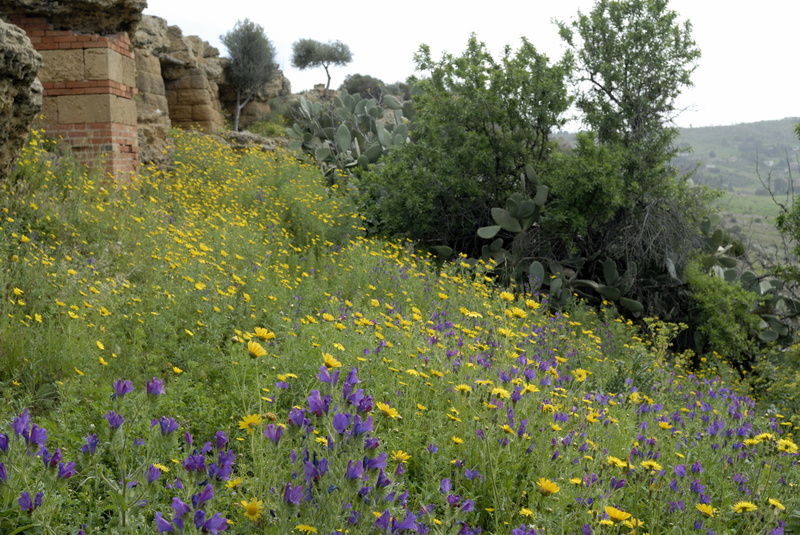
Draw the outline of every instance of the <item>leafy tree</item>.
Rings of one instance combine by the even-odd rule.
[[[339,41],[324,43],[311,39],[301,39],[292,44],[293,53],[292,58],[292,65],[296,68],[303,70],[310,68],[324,67],[327,77],[327,81],[325,89],[325,98],[327,98],[331,79],[329,67],[335,65],[342,66],[352,62],[352,53],[349,46]]]
[[[678,111],[675,102],[682,89],[692,85],[691,77],[701,53],[691,35],[690,21],[680,22],[677,13],[668,8],[668,0],[598,0],[589,14],[581,14],[570,24],[558,22],[561,36],[574,54],[577,66],[578,94],[576,104],[584,114],[587,125],[595,132],[600,143],[621,145],[627,153],[624,173],[628,188],[634,195],[647,195],[651,186],[656,188],[673,172],[667,165],[676,151],[673,143],[678,133],[672,122]]]
[[[529,188],[519,177],[529,163],[537,171],[544,171],[553,148],[549,138],[551,130],[564,124],[564,113],[570,104],[565,87],[570,65],[566,61],[552,64],[525,39],[515,52],[508,46],[499,60],[495,60],[476,36],[472,35],[463,54],[457,57],[446,53],[439,62],[433,59],[427,46],[422,45],[416,56],[417,69],[428,74],[425,78],[411,81],[416,114],[411,131],[411,143],[393,149],[382,161],[382,167],[364,176],[361,187],[367,214],[375,230],[391,234],[401,234],[430,245],[445,244],[472,255],[481,249],[474,231],[489,220],[491,208],[504,201],[512,192]]]
[[[373,98],[380,103],[386,84],[381,80],[369,75],[352,74],[346,76],[339,89],[346,91],[352,95],[358,94],[364,98]]]
[[[276,52],[274,46],[267,37],[263,27],[247,19],[237,22],[233,29],[220,37],[223,44],[228,50],[230,61],[226,71],[227,79],[236,90],[237,98],[233,129],[238,132],[240,112],[259,90],[274,77],[278,66],[274,63]]]

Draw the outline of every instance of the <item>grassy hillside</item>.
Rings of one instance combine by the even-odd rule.
[[[493,286],[484,265],[438,264],[408,244],[365,239],[360,218],[345,196],[324,188],[318,172],[287,155],[248,151],[236,153],[209,138],[176,132],[172,170],[147,169],[127,185],[79,169],[35,136],[11,180],[2,185],[0,364],[0,532],[9,534],[270,533],[514,533],[780,533],[797,525],[798,449],[793,439],[797,418],[782,407],[761,407],[727,379],[724,357],[709,356],[705,369],[691,372],[667,348],[678,327],[652,320],[644,333],[609,310],[594,311],[576,303],[563,313],[552,313],[540,295],[518,295]]]

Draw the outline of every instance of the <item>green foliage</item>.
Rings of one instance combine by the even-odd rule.
[[[374,164],[393,147],[405,144],[408,139],[408,129],[403,112],[413,113],[413,106],[409,103],[404,104],[390,94],[386,96],[382,106],[374,98],[364,98],[357,94],[351,95],[345,91],[331,101],[311,101],[301,98],[297,112],[297,121],[286,131],[291,140],[288,147],[292,150],[302,150],[315,159],[331,186],[355,172],[363,170]]]
[[[237,101],[233,129],[238,131],[240,113],[242,109],[252,98],[256,92],[272,79],[277,71],[277,66],[274,62],[276,53],[274,46],[265,34],[263,27],[249,20],[238,21],[233,29],[220,37],[223,44],[228,50],[230,61],[226,68],[227,81],[236,89]]]
[[[346,65],[352,61],[352,53],[349,46],[339,41],[324,43],[311,39],[301,39],[292,44],[292,65],[296,68],[303,70],[310,68],[324,67],[327,77],[327,82],[325,90],[325,97],[327,97],[331,79],[329,67]]]
[[[385,89],[386,84],[381,80],[368,75],[355,74],[351,74],[346,76],[339,89],[341,91],[346,91],[352,95],[358,94],[363,98],[372,98],[380,103]]]
[[[580,14],[571,24],[559,23],[561,36],[575,55],[579,75],[577,81],[588,83],[587,89],[579,92],[576,104],[585,115],[586,122],[596,133],[600,144],[619,144],[626,150],[623,171],[629,195],[633,198],[650,193],[654,188],[658,193],[666,174],[671,174],[665,167],[675,152],[673,143],[678,131],[669,125],[676,114],[675,101],[683,88],[691,85],[690,76],[696,67],[700,52],[691,36],[691,23],[678,21],[677,13],[668,9],[668,0],[599,0],[589,14]]]
[[[411,134],[412,143],[391,151],[381,167],[364,177],[361,191],[367,217],[375,231],[406,236],[427,244],[445,243],[457,250],[471,253],[479,251],[474,232],[477,227],[489,224],[490,209],[501,204],[515,191],[528,194],[528,185],[518,179],[528,164],[539,174],[545,169],[552,151],[550,132],[564,122],[563,115],[569,104],[565,84],[570,69],[567,61],[552,64],[525,39],[515,53],[508,46],[499,60],[494,59],[474,34],[468,41],[466,50],[458,58],[447,53],[438,61],[432,60],[429,48],[423,44],[416,56],[417,69],[428,73],[424,79],[412,80],[416,113]]]

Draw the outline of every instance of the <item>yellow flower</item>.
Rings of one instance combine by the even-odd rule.
[[[673,428],[673,426],[667,422],[661,421],[659,421],[658,424],[661,429],[668,430]]]
[[[175,366],[173,366],[173,372],[177,374],[183,373],[183,370]]]
[[[777,442],[777,447],[779,451],[789,453],[798,453],[798,447],[792,440],[788,439],[779,439]]]
[[[322,317],[324,320],[330,322],[335,320],[334,316],[327,312],[322,314]]]
[[[465,441],[461,438],[456,436],[452,436],[451,439],[453,443],[457,444],[461,444]]]
[[[614,507],[610,506],[605,506],[604,511],[608,515],[612,522],[617,523],[624,521],[628,519],[632,516],[631,514],[620,510]]]
[[[520,516],[530,517],[534,516],[534,514],[532,510],[528,508],[522,508],[519,512]]]
[[[76,367],[75,366],[75,371],[78,375],[83,376],[84,374],[83,372]]]
[[[246,430],[248,434],[251,434],[256,426],[262,423],[262,418],[260,414],[249,414],[251,415],[246,415],[243,419],[239,421],[239,429]]]
[[[398,411],[387,404],[382,402],[377,402],[376,407],[386,416],[393,419],[402,419]]]
[[[100,340],[96,341],[96,345],[100,350],[104,350],[105,349],[104,345]]]
[[[461,393],[468,393],[472,391],[472,387],[468,385],[464,384],[459,384],[454,387],[454,391]]]
[[[99,362],[101,365],[108,366],[108,363],[103,357],[99,357]]]
[[[24,294],[24,291],[16,287],[13,290],[14,295],[17,296]]]
[[[330,354],[328,353],[322,353],[322,357],[326,368],[334,368],[341,367],[343,364]]]
[[[587,378],[587,377],[590,372],[581,368],[577,368],[577,369],[571,371],[572,375],[574,376],[574,380],[577,382],[584,382]]]
[[[315,527],[303,524],[298,524],[300,525],[295,526],[294,530],[296,530],[305,533],[317,533],[318,530]]]
[[[757,506],[751,502],[745,501],[740,501],[732,506],[732,511],[736,513],[740,513],[753,511],[757,510]]]
[[[506,390],[502,388],[498,387],[495,387],[490,390],[491,395],[496,396],[502,399],[506,399],[510,398],[510,393]]]
[[[781,510],[785,510],[785,506],[778,500],[777,499],[769,498],[768,500],[769,504],[773,506],[776,509]]]
[[[514,294],[510,292],[504,291],[499,294],[500,298],[505,301],[509,302],[513,302],[514,300]]]
[[[651,470],[658,471],[662,470],[662,466],[658,463],[652,460],[648,460],[641,463],[640,463],[642,467],[648,470]]]
[[[551,480],[545,478],[541,478],[537,481],[538,491],[543,495],[547,495],[554,494],[560,491],[560,487],[556,483]]]
[[[248,352],[251,358],[258,358],[267,355],[267,351],[258,343],[252,340],[248,341]]]
[[[392,459],[401,463],[405,463],[411,458],[410,454],[401,450],[392,451]]]
[[[568,481],[570,481],[570,483],[577,485],[581,485],[583,484],[583,480],[580,478],[572,478]]]
[[[254,498],[249,502],[243,500],[240,502],[244,509],[244,513],[245,517],[254,522],[261,518],[262,514],[262,506],[263,502]]]
[[[713,517],[718,512],[711,505],[707,504],[696,504],[696,508],[703,516],[708,517]]]
[[[268,341],[275,338],[277,336],[273,332],[261,327],[255,327],[255,336],[263,341]]]
[[[237,478],[230,480],[226,482],[225,487],[231,489],[235,488],[241,485],[243,481],[242,478],[238,477]]]

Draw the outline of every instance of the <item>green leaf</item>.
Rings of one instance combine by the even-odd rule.
[[[536,194],[534,198],[535,204],[539,206],[543,206],[547,199],[549,190],[547,186],[539,184],[541,185],[537,185]]]
[[[716,251],[722,243],[724,236],[724,232],[720,229],[716,229],[714,233],[711,238],[710,243],[712,251]]]
[[[614,285],[617,283],[619,276],[617,271],[616,264],[613,259],[607,258],[603,264],[604,278],[607,285]]]
[[[762,330],[759,334],[759,339],[764,342],[768,343],[777,340],[779,336],[775,330],[769,328]]]
[[[722,266],[726,268],[732,268],[736,267],[738,263],[736,259],[729,256],[721,256],[717,258],[717,262]]]
[[[494,238],[501,228],[498,224],[493,226],[488,226],[479,228],[477,232],[478,236],[485,239],[490,239]]]
[[[502,248],[503,242],[503,238],[497,238],[490,244],[489,248],[492,253],[499,252]]]
[[[392,95],[385,95],[383,101],[383,103],[390,109],[395,110],[399,109],[403,109],[403,105],[397,98]]]
[[[328,147],[320,147],[315,150],[314,154],[316,161],[321,162],[327,160],[331,154],[331,149]]]
[[[365,149],[364,154],[368,159],[370,163],[375,163],[381,156],[383,152],[383,149],[380,143],[374,142]]]
[[[533,284],[537,288],[545,282],[545,271],[543,265],[537,261],[532,261],[529,268],[529,273]]]
[[[454,252],[452,248],[448,246],[443,245],[441,246],[436,246],[432,247],[432,249],[436,255],[436,256],[446,260],[452,257]]]
[[[491,209],[491,214],[495,222],[505,230],[514,233],[519,233],[522,229],[519,221],[510,214],[507,210],[497,207]]]
[[[291,151],[295,151],[300,150],[302,146],[302,142],[299,140],[293,140],[288,143],[288,149]]]
[[[335,140],[337,148],[341,152],[345,152],[349,149],[351,142],[351,134],[349,128],[345,124],[341,124],[337,129],[335,135]]]
[[[629,298],[621,297],[619,301],[622,306],[628,310],[633,313],[641,313],[644,309],[643,305],[638,301]]]
[[[604,285],[599,287],[599,293],[606,299],[612,301],[616,301],[620,299],[621,295],[620,290],[612,286],[606,286]]]

